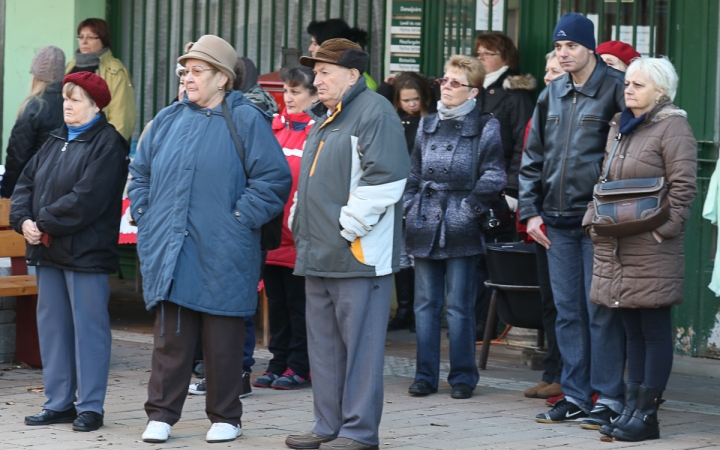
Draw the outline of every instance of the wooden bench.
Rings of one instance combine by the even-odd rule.
[[[22,362],[34,367],[42,367],[40,355],[36,319],[37,297],[37,287],[35,275],[28,275],[25,257],[26,246],[24,237],[11,229],[9,221],[10,199],[0,199],[0,258],[11,258],[11,276],[0,277],[0,297],[16,297],[16,342],[15,361]]]

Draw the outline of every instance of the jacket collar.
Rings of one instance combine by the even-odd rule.
[[[584,85],[577,91],[582,94],[589,97],[595,97],[603,83],[608,70],[615,70],[609,68],[599,55],[594,54],[597,63],[594,71]],[[558,92],[558,97],[564,97],[575,90],[570,73],[567,73],[559,79],[562,85]]]
[[[104,112],[99,112],[100,116],[91,127],[80,134],[74,141],[89,141],[93,139],[96,134],[107,126],[108,122]],[[54,137],[67,141],[68,137],[68,128],[65,123],[61,128],[55,130],[50,134]]]
[[[323,103],[319,102],[307,110],[305,112],[318,123],[321,123],[320,128],[333,121],[341,112],[345,108],[362,92],[366,90],[367,86],[365,77],[361,75],[356,84],[351,87],[343,96],[330,117],[327,117],[328,108]]]
[[[243,105],[250,106],[254,108],[263,115],[264,118],[268,120],[268,122],[272,122],[272,116],[269,112],[265,111],[258,107],[240,91],[236,90],[231,90],[226,93],[225,99],[228,103],[230,110]],[[175,105],[188,107],[193,111],[205,114],[206,108],[202,108],[193,102],[189,100],[185,93],[182,101],[174,103],[171,106]],[[211,110],[211,114],[218,115],[223,115],[221,104]]]
[[[479,131],[482,114],[480,108],[476,107],[475,109],[466,115],[462,121],[452,120],[442,121],[442,122],[451,124],[450,126],[461,125],[460,134],[461,137],[472,137],[477,135]],[[441,122],[437,113],[426,115],[423,122],[423,132],[428,133],[435,133],[440,126]]]
[[[278,130],[284,128],[290,128],[292,122],[306,123],[309,127],[314,122],[312,118],[305,112],[297,113],[288,113],[286,108],[280,114],[274,117],[272,124],[272,130]]]

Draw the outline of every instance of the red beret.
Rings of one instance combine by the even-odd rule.
[[[628,67],[634,59],[641,58],[641,54],[636,51],[631,45],[620,41],[613,41],[615,40],[602,43],[598,45],[595,51],[598,55],[607,54],[615,56],[625,63]]]
[[[63,80],[63,87],[66,83],[71,82],[83,88],[93,100],[97,106],[101,110],[109,104],[111,100],[111,94],[107,84],[103,78],[91,72],[77,72],[65,76]]]

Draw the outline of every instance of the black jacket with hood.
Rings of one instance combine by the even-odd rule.
[[[25,166],[47,140],[51,132],[63,125],[63,100],[61,92],[62,87],[60,82],[49,85],[41,97],[31,99],[27,104],[15,123],[8,142],[5,170],[0,189],[0,196],[4,198],[10,198],[13,192],[16,183]]]
[[[584,216],[592,197],[593,187],[598,181],[605,152],[605,146],[612,117],[625,108],[624,95],[624,74],[608,66],[596,55],[597,66],[588,80],[581,87],[575,87],[569,73],[552,81],[540,95],[534,113],[520,172],[519,212],[521,221],[543,214],[548,217],[564,219]]]
[[[518,198],[518,176],[522,154],[526,127],[533,113],[534,104],[532,94],[537,84],[532,75],[519,75],[515,72],[507,71],[493,83],[482,91],[478,97],[478,105],[482,112],[490,113],[499,121],[507,181],[505,189],[506,194],[514,198]]]
[[[128,143],[106,119],[104,113],[100,113],[98,120],[87,130],[68,143],[68,127],[64,126],[52,132],[49,138],[27,165],[19,178],[11,201],[10,224],[17,232],[22,234],[22,223],[28,219],[34,220],[39,230],[51,236],[52,240],[49,246],[27,244],[27,259],[29,264],[83,272],[112,273],[118,269],[118,238],[122,208],[122,196],[128,173]]]

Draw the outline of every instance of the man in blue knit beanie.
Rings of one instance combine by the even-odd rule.
[[[536,415],[536,422],[553,423],[580,420],[582,428],[595,429],[615,424],[624,405],[623,392],[624,328],[616,311],[589,301],[593,267],[593,242],[583,233],[582,219],[592,198],[593,188],[600,175],[610,123],[615,114],[624,109],[624,75],[607,66],[595,52],[594,24],[578,13],[568,13],[561,18],[553,32],[554,48],[560,63],[566,74],[552,81],[540,95],[535,109],[519,176],[519,212],[521,221],[527,223],[527,231],[538,244],[546,247],[552,289],[557,310],[556,333],[563,361],[561,386],[566,398],[556,403],[551,411]],[[593,405],[592,395],[598,393],[597,405]]]

